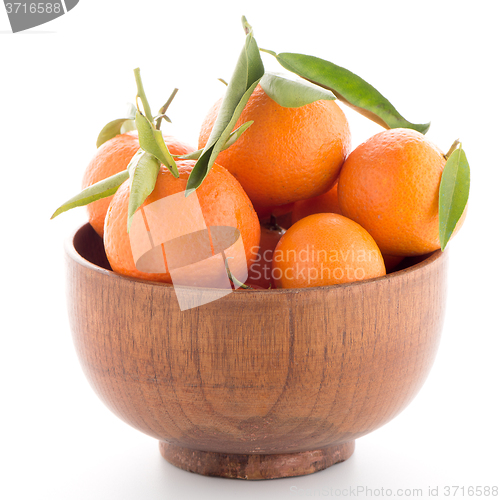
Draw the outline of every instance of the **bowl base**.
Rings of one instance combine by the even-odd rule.
[[[355,442],[351,441],[338,445],[311,451],[285,454],[230,454],[206,451],[200,451],[177,446],[160,440],[160,453],[170,463],[184,470],[208,476],[213,476],[253,480],[269,479],[307,475],[327,468],[335,464],[346,460],[353,454]]]

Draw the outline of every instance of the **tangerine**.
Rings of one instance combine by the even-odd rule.
[[[333,100],[321,100],[296,108],[286,108],[279,105],[267,95],[259,84],[250,97],[237,122],[235,128],[250,120],[254,121],[253,125],[229,148],[218,155],[217,162],[229,170],[240,182],[254,205],[261,211],[267,207],[278,206],[319,195],[329,190],[337,178],[341,167],[350,149],[350,132],[347,120],[342,110]],[[222,100],[218,100],[211,109],[203,122],[199,138],[199,148],[205,147],[218,114]]]
[[[381,132],[373,136],[354,150],[349,156],[343,166],[338,185],[338,195],[340,207],[343,214],[363,226],[373,237],[384,254],[395,256],[412,256],[425,254],[440,248],[438,207],[440,181],[446,161],[445,155],[421,133],[411,129],[401,128]],[[457,231],[463,222],[463,216],[457,225]]]
[[[292,224],[309,215],[320,213],[331,213],[342,214],[338,200],[338,183],[336,183],[330,190],[323,194],[316,197],[294,203],[292,213]]]
[[[214,226],[238,229],[243,245],[243,264],[246,271],[255,255],[255,248],[259,245],[260,227],[257,215],[248,197],[239,183],[227,170],[215,163],[201,186],[196,191],[199,207],[194,204],[191,211],[182,215],[189,224],[200,219],[199,208],[205,225],[209,228],[210,234],[211,259],[212,267],[196,268],[194,254],[198,255],[201,242],[199,231],[185,232],[185,239],[177,247],[176,261],[183,260],[192,266],[193,272],[206,273],[208,269],[216,271],[215,266],[221,251],[214,242]],[[123,275],[143,279],[171,283],[172,279],[167,263],[167,250],[166,243],[174,239],[173,232],[178,229],[160,213],[155,223],[162,235],[161,251],[157,254],[165,271],[161,272],[147,272],[137,269],[127,228],[130,178],[118,188],[111,202],[105,219],[104,238],[105,251],[113,271]],[[195,160],[177,160],[179,177],[175,178],[162,164],[154,189],[134,216],[133,222],[148,205],[179,193],[184,197],[188,177],[195,163]],[[199,276],[199,283],[212,283],[211,276]],[[236,254],[232,271],[240,265]],[[154,238],[151,227],[146,227],[150,236]],[[220,259],[219,265],[225,265]],[[239,278],[239,274],[235,272],[235,276]],[[207,286],[200,284],[196,286]]]
[[[126,170],[130,161],[139,149],[139,140],[136,133],[132,132],[116,136],[102,144],[97,150],[85,171],[82,182],[82,190],[98,182],[125,170]],[[99,235],[103,238],[105,216],[112,198],[111,196],[93,202],[87,205],[87,211],[90,224]],[[164,135],[164,139],[171,154],[180,155],[192,153],[195,149],[171,136]]]
[[[274,252],[272,276],[277,288],[298,288],[324,286],[363,280],[385,275],[386,273],[383,258],[377,245],[368,232],[355,222],[340,214],[312,214],[298,221],[281,238]]]

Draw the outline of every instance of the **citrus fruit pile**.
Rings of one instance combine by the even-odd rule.
[[[199,128],[198,150],[159,130],[175,92],[154,117],[146,97],[139,70],[134,70],[137,86],[136,106],[132,106],[125,116],[106,125],[99,135],[97,151],[83,175],[82,192],[61,206],[54,215],[86,204],[90,223],[102,240],[112,270],[128,277],[171,283],[175,261],[194,266],[194,256],[204,255],[201,242],[206,240],[209,260],[224,252],[213,228],[234,228],[234,238],[226,241],[228,248],[240,245],[243,264],[236,273],[237,251],[223,262],[235,288],[267,289],[317,287],[376,278],[401,267],[405,257],[421,256],[443,248],[464,223],[469,189],[469,167],[461,144],[457,140],[446,154],[425,137],[430,124],[414,124],[403,118],[384,96],[357,75],[330,62],[312,56],[259,49],[247,20],[243,18],[246,42],[224,96],[212,106]],[[350,127],[339,101],[381,125],[384,129],[352,150]],[[265,72],[260,53],[267,52],[297,78]],[[139,266],[133,247],[148,245],[156,251],[149,266]],[[169,213],[145,216],[165,198],[170,198]],[[133,243],[130,231],[142,225],[146,241]],[[173,258],[169,239],[183,238]],[[162,234],[162,241],[154,243],[156,230]],[[230,272],[228,261],[234,259]]]

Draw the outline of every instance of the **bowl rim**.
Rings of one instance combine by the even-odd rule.
[[[419,262],[406,268],[378,277],[352,282],[324,286],[300,288],[278,289],[245,289],[245,295],[266,292],[266,294],[278,295],[289,294],[316,292],[320,290],[324,291],[361,286],[375,282],[383,282],[399,278],[406,275],[414,273],[432,264],[439,259],[443,258],[448,255],[448,250],[438,249],[428,254],[426,258]],[[170,289],[174,290],[174,285],[169,283],[160,282],[125,276],[97,265],[84,258],[76,249],[74,243],[76,235],[86,227],[90,226],[89,221],[76,227],[64,241],[64,249],[67,256],[81,266],[100,274],[106,275],[115,279],[152,286]],[[209,288],[202,288],[205,290],[212,290]],[[196,289],[193,287],[184,287]]]

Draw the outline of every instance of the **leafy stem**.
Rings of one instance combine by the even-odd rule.
[[[217,117],[208,140],[189,177],[186,189],[186,195],[199,187],[208,174],[218,155],[225,146],[236,123],[254,90],[264,74],[264,68],[252,30],[245,17],[241,19],[244,28],[247,33],[244,46],[239,57],[231,79],[228,85]]]
[[[144,113],[147,119],[151,122],[153,122],[153,118],[150,106],[148,101],[146,97],[140,73],[140,68],[135,68],[134,72],[137,88],[137,96],[136,100],[140,99],[141,102],[144,109]],[[138,104],[137,106],[138,110],[139,108]]]
[[[166,112],[171,103],[176,95],[179,89],[175,88],[166,103],[160,108],[159,113],[158,112],[159,116],[157,119],[156,124],[156,130],[160,130],[162,119],[168,119],[165,115]]]
[[[178,170],[174,159],[170,153],[160,130],[155,126],[154,119],[151,115],[151,110],[145,94],[139,68],[135,68],[134,73],[136,78],[137,88],[137,99],[142,99],[144,110],[144,115],[138,107],[136,114],[135,121],[137,127],[140,147],[145,151],[158,159],[160,163],[166,166],[175,177],[179,176]],[[175,90],[174,93],[164,106],[168,105],[176,94]],[[168,119],[165,115],[156,118],[161,121],[163,118]],[[132,182],[131,189],[135,186]]]

